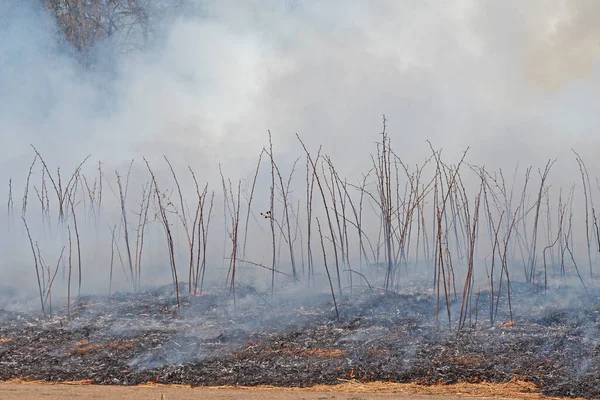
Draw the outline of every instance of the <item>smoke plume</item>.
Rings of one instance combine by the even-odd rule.
[[[120,211],[114,170],[125,176],[132,159],[130,209],[139,206],[133,199],[148,179],[145,157],[164,189],[173,188],[165,155],[179,174],[187,174],[188,166],[217,193],[223,188],[218,166],[233,184],[242,178],[247,194],[259,155],[272,135],[275,154],[284,174],[289,174],[295,159],[304,155],[296,133],[314,153],[320,145],[347,181],[357,184],[372,165],[384,113],[393,148],[408,166],[423,162],[431,154],[427,140],[451,162],[457,162],[468,147],[468,162],[492,169],[502,168],[510,176],[516,166],[542,168],[548,159],[558,159],[548,182],[566,192],[581,180],[571,147],[585,160],[592,177],[598,165],[596,158],[600,73],[598,68],[600,3],[593,1],[486,2],[467,0],[449,2],[417,1],[170,1],[155,2],[155,14],[148,9],[151,28],[141,47],[141,37],[106,37],[92,44],[83,62],[80,50],[66,38],[59,19],[36,1],[4,1],[0,3],[0,172],[3,224],[11,224],[6,208],[10,182],[19,234],[2,229],[5,256],[0,263],[0,279],[19,285],[34,285],[31,250],[18,218],[29,167],[37,149],[53,174],[58,169],[68,177],[89,154],[82,171],[93,176],[100,161],[107,178],[105,215],[118,223]],[[88,261],[100,254],[106,263],[110,255],[110,225],[103,221],[101,248],[85,256]],[[255,214],[268,210],[269,192],[257,193]],[[157,256],[155,264],[167,263],[163,238],[155,240]],[[66,237],[65,232],[45,262],[55,264]],[[226,236],[222,222],[215,222],[214,233],[219,246]],[[270,175],[260,172],[258,186],[269,188]],[[35,242],[45,232],[30,218]],[[186,196],[196,196],[189,177],[184,178]],[[95,248],[91,227],[84,240],[87,248]],[[256,250],[269,252],[268,234]],[[33,177],[39,188],[41,170],[39,160]],[[221,199],[215,202],[215,213],[223,209]],[[254,261],[267,264],[269,254]],[[32,182],[30,204],[36,201]],[[214,256],[220,261],[224,255],[215,250]],[[26,271],[27,281],[16,281]]]

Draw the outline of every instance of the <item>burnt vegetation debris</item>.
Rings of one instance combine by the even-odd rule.
[[[187,186],[166,157],[167,176],[145,159],[141,197],[132,200],[132,161],[127,172],[108,179],[100,162],[88,179],[83,172],[86,157],[69,176],[53,171],[37,149],[25,182],[19,227],[10,180],[7,215],[11,234],[25,243],[30,256],[34,298],[9,288],[0,295],[0,380],[20,378],[53,381],[89,381],[100,384],[132,385],[149,382],[197,385],[254,385],[303,386],[338,383],[342,380],[416,382],[424,385],[463,382],[505,382],[516,379],[532,382],[550,396],[600,398],[600,311],[595,242],[600,243],[596,210],[590,198],[580,208],[573,189],[565,199],[562,191],[552,192],[546,179],[554,162],[547,162],[532,193],[529,167],[524,174],[519,202],[501,175],[465,163],[466,151],[456,165],[442,162],[441,151],[431,148],[431,156],[411,172],[391,148],[385,117],[372,169],[358,187],[347,184],[321,149],[311,154],[300,139],[306,170],[297,189],[306,194],[293,199],[295,162],[284,176],[274,156],[272,137],[259,156],[252,182],[227,180],[220,169],[222,196],[215,201],[215,191],[200,183],[190,166]],[[263,218],[256,218],[258,183],[271,181],[262,193]],[[574,228],[573,215],[579,211],[579,219],[593,221],[582,231]],[[585,195],[590,187],[582,160],[577,156]],[[112,204],[102,194],[105,186],[114,188]],[[221,233],[223,247],[218,249],[212,232]],[[88,295],[85,287],[97,290],[108,295]],[[169,275],[172,284],[156,287],[149,282],[166,282]],[[216,204],[221,199],[222,219],[218,220]],[[109,232],[100,228],[108,220]],[[186,201],[191,187],[193,202]]]
[[[600,188],[581,157],[572,151],[579,170],[571,187],[551,183],[555,160],[511,172],[468,163],[467,151],[451,162],[429,143],[430,153],[415,165],[407,163],[401,152],[413,151],[401,145],[394,150],[384,115],[366,172],[347,179],[322,149],[297,137],[301,156],[291,163],[290,153],[276,151],[271,134],[259,154],[253,178],[233,181],[220,171],[219,191],[190,166],[182,173],[182,164],[153,159],[132,160],[127,171],[115,171],[86,157],[74,169],[54,164],[32,146],[32,161],[23,181],[9,179],[5,209],[7,236],[2,249],[16,257],[2,261],[5,269],[28,266],[31,276],[17,275],[35,290],[38,312],[14,302],[26,289],[0,286],[0,380],[22,377],[52,381],[91,380],[96,383],[129,385],[151,381],[164,383],[304,386],[347,379],[434,383],[529,380],[548,395],[600,397],[598,262],[600,258],[599,216],[593,200]],[[103,55],[141,51],[154,46],[170,16],[202,10],[186,1],[106,0],[45,0],[38,3],[44,15],[51,17],[59,47],[68,49],[85,70],[102,69]],[[89,296],[86,290],[98,289],[102,275],[109,296]],[[148,291],[151,282],[164,282],[167,275],[173,284]]]
[[[529,167],[522,178],[507,183],[501,170],[496,173],[466,163],[464,152],[457,164],[447,164],[432,146],[429,158],[410,170],[392,148],[385,117],[371,168],[358,185],[348,184],[322,150],[311,153],[298,135],[305,171],[295,184],[296,161],[283,173],[275,158],[272,137],[260,153],[252,181],[231,181],[219,169],[222,191],[219,197],[188,168],[186,184],[166,156],[162,170],[147,159],[132,177],[133,160],[125,173],[108,174],[100,161],[90,173],[85,159],[68,175],[51,168],[37,148],[25,179],[20,214],[16,209],[10,179],[6,214],[10,235],[28,254],[35,305],[30,299],[20,307],[10,299],[21,294],[18,290],[0,302],[0,379],[24,377],[53,381],[88,380],[101,384],[176,383],[196,385],[267,385],[298,386],[338,383],[340,379],[377,380],[428,384],[523,379],[535,383],[546,395],[600,397],[598,271],[600,232],[585,165],[576,153],[584,197],[552,187],[547,179],[554,162],[550,159],[534,180]],[[167,282],[172,284],[150,290],[151,282]],[[88,296],[86,289],[109,294],[105,296]],[[102,194],[112,187],[114,199]],[[253,211],[264,210],[262,219]]]
[[[47,319],[31,313],[0,311],[0,380],[26,377],[32,380],[59,381],[90,380],[98,384],[134,385],[148,382],[199,385],[270,385],[303,387],[318,384],[334,384],[344,380],[410,382],[429,384],[465,382],[503,382],[520,379],[535,383],[544,394],[554,396],[600,398],[600,306],[597,302],[573,301],[563,309],[544,294],[518,294],[515,298],[522,306],[516,319],[508,322],[509,310],[501,306],[498,321],[493,325],[479,315],[472,315],[467,327],[461,330],[435,327],[435,296],[419,293],[400,295],[380,291],[359,293],[339,299],[339,320],[328,297],[305,299],[282,295],[269,297],[275,307],[268,305],[254,294],[240,290],[235,309],[229,291],[205,293],[179,308],[167,291],[151,291],[132,294],[115,294],[110,298],[82,296],[67,320],[66,309]]]

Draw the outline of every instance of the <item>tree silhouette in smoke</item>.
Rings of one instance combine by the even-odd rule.
[[[106,41],[112,41],[119,53],[125,53],[146,48],[159,20],[171,9],[179,8],[184,4],[184,0],[157,1],[151,0],[43,0],[44,7],[51,13],[57,23],[60,35],[73,49],[81,63],[87,67],[91,67],[93,63],[92,53],[95,46]]]

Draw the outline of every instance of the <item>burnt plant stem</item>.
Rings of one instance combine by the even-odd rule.
[[[148,160],[144,159],[152,180],[155,192],[155,197],[158,203],[158,209],[165,231],[169,255],[169,257],[174,286],[177,307],[180,308],[179,284],[174,251],[174,243],[170,225],[167,215],[165,207],[162,200],[162,195],[159,190],[155,176],[150,167]]]
[[[326,271],[333,301],[336,314],[336,318],[339,320],[339,313],[336,300],[335,293],[332,281],[327,262],[327,258],[324,243],[323,237],[320,224],[318,217],[317,216],[316,220],[320,237],[320,241],[322,249],[324,261],[324,267]]]
[[[69,320],[71,315],[71,289],[72,267],[72,244],[71,231],[70,226],[67,226],[68,236],[69,249],[68,262],[68,268],[67,291],[67,313]]]
[[[30,231],[24,216],[22,216],[23,223],[24,223],[30,244],[32,252],[34,259],[34,265],[36,273],[40,299],[41,309],[45,318],[46,314],[44,304],[43,294],[40,273],[40,268],[38,259],[37,255],[35,251],[35,247],[32,239]]]
[[[338,289],[341,296],[342,292],[341,279],[340,275],[338,254],[335,235],[330,214],[328,205],[326,200],[325,193],[321,181],[317,172],[316,162],[313,161],[311,156],[304,144],[297,134],[297,137],[303,147],[308,159],[311,164],[313,172],[315,178],[320,191],[329,227],[334,252],[337,277]],[[320,155],[320,151],[317,157],[317,162]]]
[[[274,294],[275,278],[276,264],[277,258],[276,239],[275,235],[274,206],[275,184],[275,168],[274,163],[271,156],[271,185],[270,189],[269,210],[269,219],[271,234],[272,256],[271,292],[271,296]],[[268,130],[269,142],[269,154],[273,155],[273,149],[271,132]]]
[[[74,205],[71,197],[69,197],[69,202],[71,207],[71,211],[76,240],[77,251],[78,271],[78,299],[81,295],[82,277],[82,270],[81,247],[80,238],[75,209]]]
[[[120,175],[116,171],[115,173],[119,190],[119,197],[121,210],[121,214],[123,225],[124,238],[126,247],[127,255],[127,259],[129,270],[130,278],[135,291],[137,287],[134,271],[129,236],[129,227],[127,221],[126,201],[127,191],[124,192],[123,189]],[[127,182],[129,179],[129,175],[128,173]]]

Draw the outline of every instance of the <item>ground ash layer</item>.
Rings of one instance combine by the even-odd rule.
[[[17,311],[14,304],[7,304],[0,313],[0,380],[18,377],[51,381],[88,380],[101,384],[133,385],[150,381],[194,385],[252,385],[305,386],[322,383],[335,384],[341,379],[376,380],[430,384],[464,381],[504,382],[516,378],[532,381],[547,395],[600,398],[600,292],[590,289],[582,295],[556,289],[550,294],[515,285],[513,297],[514,324],[510,322],[507,306],[502,304],[498,319],[491,325],[489,319],[489,296],[481,292],[462,329],[449,328],[444,304],[441,305],[436,329],[437,296],[417,290],[401,295],[374,290],[338,299],[340,318],[336,318],[331,300],[325,295],[303,298],[298,296],[261,294],[249,288],[237,290],[235,308],[230,293],[217,291],[194,297],[178,310],[170,289],[165,288],[136,294],[115,294],[111,298],[81,297],[69,320],[61,311],[49,318]],[[460,307],[461,295],[453,299],[452,307]]]

